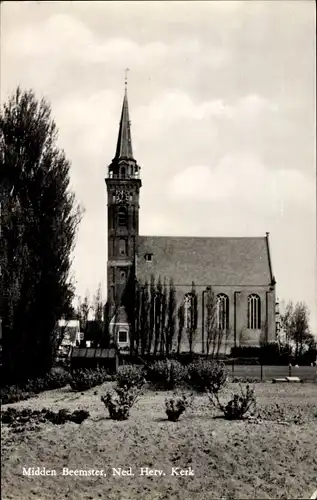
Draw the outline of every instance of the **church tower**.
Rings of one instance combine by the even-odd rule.
[[[108,313],[111,319],[123,304],[123,297],[128,283],[133,277],[138,240],[139,228],[139,197],[141,184],[140,175],[140,168],[133,156],[131,136],[131,124],[129,118],[127,87],[127,78],[125,84],[125,89],[115,156],[108,168],[108,176],[105,180],[107,185],[108,205],[108,244],[107,275]]]

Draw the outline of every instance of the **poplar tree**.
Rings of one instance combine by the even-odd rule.
[[[69,315],[74,294],[74,287],[70,277],[71,258],[76,232],[81,216],[81,211],[70,188],[70,164],[65,154],[57,145],[57,127],[51,116],[51,106],[43,99],[39,102],[32,91],[22,91],[19,87],[2,107],[0,117],[0,179],[1,223],[1,313],[3,329],[3,381],[7,383],[23,381],[47,372],[53,364],[56,324],[58,319]]]

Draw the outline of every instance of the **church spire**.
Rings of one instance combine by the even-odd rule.
[[[128,68],[125,71],[125,91],[124,96],[121,116],[119,130],[116,152],[114,160],[119,160],[123,159],[134,160],[133,156],[131,136],[131,131],[130,127],[131,125],[129,117],[128,99],[127,90],[127,76]]]

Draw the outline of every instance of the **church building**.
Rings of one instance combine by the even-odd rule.
[[[116,150],[114,158],[109,166],[106,180],[108,203],[107,307],[110,323],[110,333],[119,347],[129,347],[133,319],[127,313],[123,299],[128,282],[150,282],[152,276],[157,280],[172,280],[175,288],[177,304],[186,303],[194,281],[197,298],[198,322],[192,350],[199,352],[206,352],[206,332],[205,322],[206,294],[211,287],[217,302],[219,327],[230,333],[226,348],[237,346],[258,346],[262,343],[275,341],[276,335],[276,323],[275,312],[276,296],[275,292],[276,282],[273,275],[269,244],[269,233],[260,237],[219,237],[215,236],[197,237],[146,236],[139,234],[139,218],[143,216],[140,207],[141,183],[141,169],[133,155],[128,103],[127,88],[125,89]],[[182,345],[182,351],[189,351],[185,339]]]

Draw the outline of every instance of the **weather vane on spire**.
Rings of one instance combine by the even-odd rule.
[[[125,71],[125,87],[127,90],[128,76],[129,68],[126,68]]]

